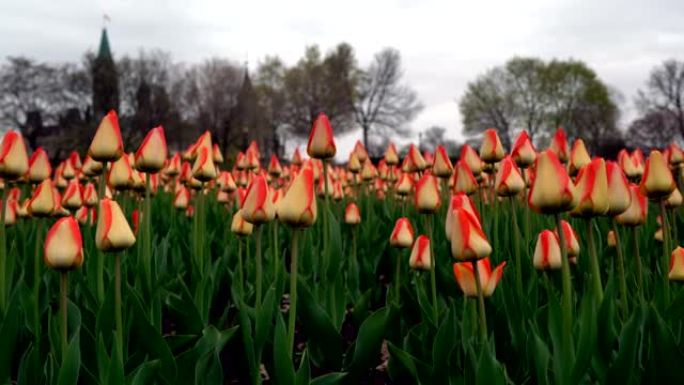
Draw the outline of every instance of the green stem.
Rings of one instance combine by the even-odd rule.
[[[242,237],[238,237],[238,276],[239,282],[240,294],[244,296],[244,284],[243,251],[243,241]]]
[[[327,177],[328,173],[328,161],[323,159],[322,164],[323,162],[324,194],[324,201],[323,224],[323,258],[325,262],[325,267],[327,268],[329,263],[328,258],[329,233],[329,208],[328,185],[328,181]]]
[[[297,271],[298,235],[298,230],[294,230],[292,236],[291,264],[290,267],[290,300],[288,320],[288,336],[287,334],[288,342],[288,351],[292,357],[293,355],[295,330],[297,299]]]
[[[7,270],[6,263],[7,263],[5,226],[5,219],[7,203],[8,190],[10,189],[9,182],[5,180],[5,185],[2,190],[2,194],[0,214],[0,312],[4,315],[6,312],[6,307],[7,301],[6,292],[9,281],[7,277],[6,268]]]
[[[517,211],[516,206],[515,197],[511,196],[510,199],[510,204],[512,215],[514,232],[513,233],[513,243],[515,259],[516,269],[516,287],[519,294],[521,297],[523,295],[522,278],[522,262],[521,260],[519,242],[520,244],[519,234],[520,230],[518,226],[517,215]]]
[[[437,296],[436,279],[436,256],[433,252],[433,248],[432,244],[434,239],[432,227],[432,213],[426,218],[426,224],[427,230],[430,240],[430,254],[432,258],[432,264],[430,272],[431,274],[431,293],[433,312],[433,316],[435,321],[435,325],[439,325],[439,317]]]
[[[272,241],[271,239],[273,254],[273,280],[276,281],[278,277],[278,273],[280,265],[279,258],[278,234],[278,221],[271,221],[272,237]]]
[[[255,307],[257,314],[260,314],[261,301],[262,297],[262,250],[261,245],[263,225],[256,225],[257,229],[256,230],[256,292]]]
[[[121,279],[121,258],[120,254],[115,254],[115,311],[116,333],[117,353],[119,354],[119,358],[122,364],[124,364],[123,343],[123,331],[122,308]]]
[[[561,223],[561,218],[560,213],[555,213],[557,231],[559,236],[561,253],[562,285],[562,309],[563,313],[562,324],[563,339],[562,348],[566,360],[572,359],[573,354],[572,337],[573,316],[572,295],[572,287],[570,269],[565,238]]]
[[[643,298],[643,281],[642,264],[639,249],[638,226],[632,227],[633,231],[632,237],[633,239],[633,244],[635,256],[636,267],[637,283],[637,287],[640,299],[643,303],[644,296]]]
[[[396,259],[395,257],[396,270],[395,268],[394,282],[395,300],[398,307],[400,303],[400,285],[401,263],[401,249],[398,253],[398,255]]]
[[[601,303],[603,299],[603,290],[600,273],[600,269],[597,252],[594,239],[593,219],[594,218],[590,217],[586,219],[587,235],[587,239],[589,248],[590,258],[590,263],[592,274],[592,279],[595,293],[599,303]]]
[[[151,176],[149,172],[146,175],[146,186],[145,193],[144,212],[142,216],[144,228],[143,239],[143,252],[144,274],[145,274],[147,290],[151,293],[152,281],[152,277],[151,273],[152,265],[152,252],[151,219],[152,214],[151,203]]]
[[[613,218],[611,219],[613,231],[615,235],[616,245],[616,252],[618,263],[619,285],[621,296],[621,307],[623,318],[623,320],[626,320],[628,315],[628,304],[626,280],[624,262],[624,258],[622,248],[622,243],[620,238],[619,231],[616,220]]]
[[[471,261],[473,268],[473,272],[475,279],[478,297],[479,310],[480,336],[480,340],[483,345],[487,342],[487,338],[488,334],[484,300],[484,295],[480,278],[477,260]]]
[[[104,260],[105,256],[104,253],[98,250],[96,254],[96,281],[98,301],[101,305],[105,299],[104,280]],[[102,173],[99,177],[98,192],[98,202],[105,198],[106,192],[107,161],[103,161],[103,168]],[[102,213],[100,212],[98,203],[98,218],[100,218]]]
[[[667,211],[665,205],[665,198],[660,200],[660,207],[662,222],[663,246],[663,256],[661,260],[661,271],[663,282],[664,303],[663,304],[664,307],[668,305],[670,301],[669,278],[669,263],[671,250],[669,242],[670,235],[669,220],[668,222]]]
[[[43,230],[46,218],[37,218],[37,224],[35,242],[33,274],[33,295],[34,299],[33,302],[35,315],[34,322],[36,340],[40,334],[40,290],[41,270],[42,250],[41,248],[43,244]]]
[[[62,362],[64,363],[66,356],[68,344],[68,326],[67,303],[67,299],[68,277],[66,271],[60,271],[60,304],[61,326],[61,352]]]

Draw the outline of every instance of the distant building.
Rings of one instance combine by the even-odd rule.
[[[100,41],[98,52],[92,64],[93,113],[93,118],[97,123],[110,109],[118,110],[119,106],[119,92],[118,75],[116,67],[111,51],[107,32],[106,28],[103,28]]]

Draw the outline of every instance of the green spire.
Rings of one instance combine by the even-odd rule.
[[[98,58],[111,58],[111,54],[108,37],[106,28],[103,28],[101,36],[100,44],[98,54]]]

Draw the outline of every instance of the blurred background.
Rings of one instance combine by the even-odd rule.
[[[257,139],[264,157],[274,153],[287,157],[295,147],[303,144],[318,112],[328,113],[338,138],[338,161],[344,161],[356,140],[364,141],[372,154],[380,154],[391,139],[401,147],[411,141],[430,151],[438,143],[444,143],[454,157],[461,144],[476,139],[485,128],[496,127],[505,146],[522,129],[527,129],[537,146],[543,146],[556,127],[563,126],[571,137],[582,136],[592,153],[612,157],[621,146],[649,148],[684,138],[684,2],[672,0],[546,1],[350,1],[338,2],[314,1],[74,1],[8,0],[0,6],[0,131],[19,128],[30,147],[44,146],[54,161],[66,157],[71,148],[86,149],[100,118],[110,109],[118,110],[127,151],[135,148],[149,128],[163,124],[171,149],[181,149],[208,128],[228,157]]]

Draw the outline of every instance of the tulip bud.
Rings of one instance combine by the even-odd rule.
[[[361,170],[361,176],[362,180],[366,182],[370,181],[374,178],[375,178],[377,173],[375,168],[369,158],[364,162],[364,164]]]
[[[307,146],[307,153],[311,158],[320,159],[328,159],[334,157],[336,153],[336,147],[332,128],[329,119],[324,113],[320,113],[316,119],[311,130]]]
[[[675,143],[671,143],[668,147],[668,154],[669,152],[668,161],[670,165],[676,166],[684,162],[684,153],[680,147]]]
[[[643,176],[640,185],[641,192],[650,199],[656,200],[669,196],[676,187],[674,179],[663,155],[660,151],[654,150],[650,154],[646,162]]]
[[[268,185],[264,177],[260,175],[256,175],[252,180],[247,190],[245,198],[242,204],[242,210],[243,219],[253,224],[258,225],[273,220],[275,216],[275,207],[274,207],[271,199]]]
[[[432,268],[433,263],[430,248],[430,239],[424,235],[419,235],[415,241],[411,252],[409,261],[409,265],[412,269],[430,271]]]
[[[480,217],[475,206],[473,202],[469,196],[463,193],[457,193],[459,194],[452,195],[449,204],[446,215],[445,224],[445,232],[447,240],[451,242],[451,237],[453,224],[454,220],[454,208],[462,208],[469,212],[474,216],[480,221]]]
[[[16,224],[17,217],[19,209],[17,201],[8,199],[5,208],[5,221],[4,223],[6,227],[12,226],[12,225]],[[2,204],[3,206],[3,201],[0,199],[0,208]]]
[[[175,153],[169,160],[164,170],[165,174],[172,177],[180,174],[181,168],[181,158],[179,153]]]
[[[631,199],[630,205],[626,211],[615,217],[616,221],[622,225],[627,226],[637,226],[646,222],[648,209],[648,203],[646,197],[641,192],[637,185],[631,184],[629,188]]]
[[[350,172],[354,173],[358,173],[361,169],[361,164],[357,154],[355,152],[351,152],[349,158],[348,165],[347,167]]]
[[[44,246],[44,259],[45,263],[49,268],[57,270],[70,270],[80,267],[83,263],[83,250],[81,233],[77,222],[73,217],[69,216],[60,219],[50,228],[46,236]]]
[[[577,235],[573,228],[571,227],[570,223],[564,220],[561,220],[561,228],[563,232],[565,242],[568,255],[574,257],[578,256],[580,252],[580,246]],[[560,241],[557,230],[557,229],[553,231]]]
[[[77,179],[72,179],[69,183],[61,201],[61,205],[66,208],[70,210],[76,210],[80,208],[83,204],[83,200],[81,191],[81,187]]]
[[[408,248],[412,246],[414,238],[414,231],[412,226],[408,218],[403,217],[398,219],[397,220],[393,230],[390,237],[390,245],[394,247],[403,248]]]
[[[27,209],[30,215],[40,217],[50,216],[58,207],[58,201],[53,189],[52,182],[48,179],[46,179],[35,189],[32,197],[28,204]]]
[[[570,155],[569,174],[573,176],[576,175],[579,170],[591,162],[591,158],[582,139],[578,137],[573,144],[572,149]]]
[[[20,134],[12,130],[6,132],[0,145],[0,176],[7,179],[16,179],[26,174],[29,169],[29,162],[27,153],[23,138]]]
[[[616,162],[612,161],[606,161],[606,168],[608,184],[608,193],[609,209],[607,213],[608,216],[616,216],[626,211],[629,207],[631,203],[631,195],[628,182],[622,170]]]
[[[220,173],[217,180],[217,184],[221,191],[230,193],[234,191],[237,187],[231,173],[225,171]]]
[[[466,144],[461,148],[460,161],[458,162],[464,162],[468,167],[473,175],[479,175],[482,171],[483,167],[481,158],[475,151],[474,149],[467,144]]]
[[[192,176],[202,182],[207,182],[216,178],[217,174],[216,167],[213,160],[210,156],[210,147],[202,147],[197,149],[197,157],[193,166],[192,171]]]
[[[415,205],[419,212],[424,213],[433,213],[437,210],[441,203],[438,183],[435,177],[426,173],[415,185],[416,192],[415,193]]]
[[[93,207],[97,204],[99,199],[98,196],[97,192],[94,185],[91,183],[87,183],[85,186],[83,193],[83,201],[85,205],[89,207]]]
[[[553,137],[549,148],[556,156],[561,163],[566,163],[568,160],[568,145],[565,132],[561,126],[556,131]]]
[[[186,209],[190,202],[191,197],[190,196],[190,191],[185,186],[181,186],[175,194],[173,202],[175,208],[180,209]]]
[[[28,180],[32,183],[39,183],[51,176],[52,168],[47,154],[43,148],[39,147],[34,151],[29,160]]]
[[[161,126],[157,126],[149,131],[139,148],[135,154],[135,166],[136,170],[144,172],[153,173],[160,171],[163,167],[168,155],[167,145],[163,127]]]
[[[424,170],[426,167],[426,163],[423,157],[418,149],[414,144],[410,144],[408,152],[402,166],[402,172],[415,172]]]
[[[271,157],[268,168],[268,173],[273,176],[275,177],[279,177],[282,173],[282,168],[278,159],[276,155],[274,153]]]
[[[296,148],[294,152],[291,160],[291,164],[297,166],[301,166],[303,162],[299,149],[300,148]]]
[[[245,154],[245,158],[247,165],[247,169],[250,170],[254,171],[259,169],[260,168],[260,164],[259,153],[255,146],[251,148],[253,149],[248,149],[248,150]]]
[[[285,194],[279,203],[277,210],[277,214],[280,221],[293,227],[309,227],[315,222],[317,215],[317,211],[316,198],[314,194],[314,185],[313,170],[309,167],[305,167],[295,178]]]
[[[445,149],[442,145],[438,145],[435,151],[435,157],[434,162],[432,168],[432,172],[436,177],[441,178],[448,178],[452,175],[453,171],[453,167],[450,159]]]
[[[610,230],[607,235],[607,245],[612,248],[615,248],[617,245],[617,241],[615,232],[612,230]]]
[[[480,149],[480,156],[482,160],[486,163],[495,163],[503,159],[505,155],[505,152],[497,132],[494,128],[490,128],[485,130],[483,136],[483,140]]]
[[[351,225],[358,225],[361,221],[361,217],[360,212],[358,206],[352,202],[347,205],[345,209],[344,220],[346,224]]]
[[[533,264],[536,270],[560,269],[562,264],[561,257],[561,252],[558,239],[552,231],[548,230],[543,230],[538,236],[533,259]]]
[[[459,160],[456,165],[453,176],[453,191],[456,193],[464,193],[470,195],[476,192],[478,188],[478,184],[471,170],[468,166],[463,160]]]
[[[483,297],[491,297],[502,276],[504,267],[506,266],[506,262],[503,262],[492,271],[489,257],[477,260],[478,271]],[[458,262],[453,264],[454,275],[457,282],[464,295],[468,297],[478,297],[477,285],[472,262]]]
[[[96,246],[100,251],[111,252],[122,251],[133,245],[137,241],[118,203],[110,199],[106,198],[100,201],[98,218],[96,232]]]
[[[395,165],[399,164],[399,159],[396,148],[395,144],[390,142],[384,154],[384,159],[388,166],[389,165]]]
[[[501,163],[501,164],[495,178],[495,188],[498,196],[514,196],[520,193],[525,188],[525,184],[517,167],[510,156],[506,156]]]
[[[133,187],[134,179],[133,171],[130,165],[129,158],[126,156],[122,156],[112,164],[111,168],[108,175],[108,184],[113,188],[117,190],[124,190]]]
[[[529,206],[541,213],[554,213],[568,210],[572,208],[573,202],[573,188],[569,177],[565,169],[560,163],[554,152],[548,150],[539,154],[535,162],[535,172],[529,193],[528,200]]]
[[[357,140],[353,149],[353,152],[356,153],[358,158],[361,163],[364,163],[368,158],[368,154],[366,149],[363,143],[359,140]]]
[[[98,161],[113,161],[118,159],[124,154],[123,144],[117,115],[115,111],[111,110],[102,120],[99,125],[89,148],[88,155]]]
[[[678,246],[671,254],[671,258],[668,276],[669,280],[680,281],[684,281],[684,248]]]
[[[453,221],[451,235],[451,251],[454,258],[460,260],[482,259],[492,253],[492,249],[485,235],[477,218],[467,210],[461,207],[458,207],[453,209]]]
[[[665,206],[668,208],[674,208],[678,207],[682,205],[682,199],[683,201],[682,195],[679,190],[680,189],[675,188],[671,194],[668,197],[665,202]]]
[[[214,143],[212,149],[212,158],[215,164],[220,164],[224,162],[224,158],[219,146],[217,143]]]
[[[242,236],[247,236],[252,234],[253,230],[253,226],[251,223],[244,220],[243,213],[240,208],[233,216],[231,224],[231,232],[237,235]]]
[[[413,187],[414,182],[409,173],[402,173],[401,177],[400,177],[395,186],[397,194],[402,195],[408,195],[411,191]]]
[[[511,157],[516,163],[519,167],[524,169],[533,164],[536,158],[536,151],[529,138],[527,131],[523,130],[518,136],[513,146],[511,153]]]
[[[577,180],[578,180],[574,193],[577,200],[577,204],[572,212],[573,215],[589,217],[606,214],[609,208],[608,186],[605,162],[602,158],[596,158],[580,170]]]

